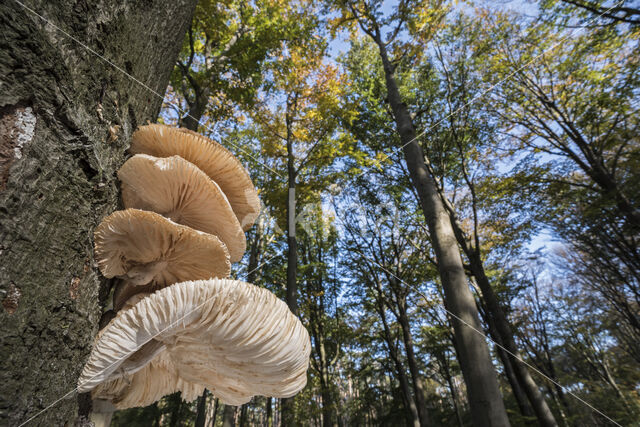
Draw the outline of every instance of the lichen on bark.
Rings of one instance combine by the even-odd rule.
[[[101,278],[93,260],[93,230],[100,220],[118,207],[118,188],[115,172],[124,161],[131,134],[138,124],[156,120],[162,101],[157,95],[91,52],[86,47],[125,70],[157,93],[163,93],[195,5],[195,0],[155,1],[68,2],[39,0],[25,2],[29,7],[85,45],[81,45],[13,1],[0,2],[0,131],[0,298],[3,302],[0,312],[0,425],[16,425],[25,421],[76,387],[77,378],[89,353],[110,284]],[[34,420],[34,425],[63,425],[77,417],[77,398],[73,393]]]

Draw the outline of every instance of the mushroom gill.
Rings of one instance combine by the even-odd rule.
[[[108,278],[114,277],[126,280],[128,284],[140,286],[150,284],[158,288],[182,281],[188,280],[207,279],[213,277],[228,277],[231,265],[227,248],[216,236],[194,230],[188,227],[177,224],[156,213],[134,209],[128,209],[121,211],[117,211],[105,218],[95,231],[95,256],[101,272]]]
[[[150,124],[139,128],[133,135],[130,150],[132,154],[146,154],[157,157],[170,157],[176,155],[195,165],[217,183],[227,197],[236,216],[244,231],[248,231],[260,213],[260,201],[256,190],[249,175],[238,159],[224,147],[208,138],[186,129],[171,127],[159,124]]]
[[[154,211],[166,217],[172,218],[182,225],[217,236],[228,248],[232,263],[241,260],[246,247],[246,237],[225,195],[217,184],[193,164],[177,156],[161,158],[140,154],[128,159],[117,173],[122,183],[122,198],[125,207]]]
[[[290,397],[306,386],[310,349],[309,335],[298,318],[289,310],[285,303],[267,290],[247,283],[226,279],[212,279],[204,281],[194,281],[175,284],[127,305],[102,332],[83,371],[79,381],[79,391],[90,391],[100,384],[134,376],[153,359],[160,356],[175,369],[174,375],[183,382],[204,385],[225,403],[239,405],[247,402],[256,394],[278,397]],[[93,391],[94,398],[105,398],[99,391]],[[146,401],[145,396],[136,396],[137,400]],[[122,389],[123,394],[130,393],[129,389]]]

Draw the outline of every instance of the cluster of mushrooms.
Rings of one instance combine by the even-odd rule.
[[[243,165],[222,146],[191,131],[159,125],[142,126],[134,133],[130,151],[133,155],[118,172],[125,210],[117,211],[105,218],[95,231],[95,258],[104,277],[120,279],[112,297],[116,316],[99,333],[78,382],[78,392],[91,392],[92,398],[109,402],[117,409],[148,405],[173,392],[180,391],[184,400],[193,400],[207,388],[225,404],[238,405],[248,402],[253,396],[291,397],[305,386],[310,350],[309,334],[283,301],[265,289],[240,281],[224,279],[230,275],[231,263],[241,260],[246,246],[245,232],[259,215],[260,203],[255,189]]]

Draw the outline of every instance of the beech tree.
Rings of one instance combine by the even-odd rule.
[[[403,58],[419,56],[419,50],[424,48],[423,44],[412,45],[398,38],[400,31],[407,31],[423,43],[437,27],[447,11],[442,1],[410,3],[401,2],[392,16],[388,17],[383,16],[381,2],[337,2],[341,15],[340,22],[351,23],[369,37],[377,46],[385,77],[387,101],[400,139],[400,148],[403,152],[412,184],[418,196],[431,236],[445,293],[445,304],[454,316],[452,320],[455,330],[458,354],[465,380],[474,421],[478,425],[509,425],[508,419],[487,344],[477,330],[481,328],[475,301],[469,289],[454,231],[445,206],[438,193],[436,182],[428,169],[424,151],[417,139],[418,134],[411,114],[401,94],[396,74],[397,67]],[[421,425],[429,425],[428,414],[420,414]]]
[[[78,376],[90,351],[110,286],[99,274],[93,259],[93,228],[119,205],[115,172],[123,162],[132,132],[140,125],[157,117],[169,77],[195,6],[195,0],[170,1],[120,1],[105,3],[72,3],[61,1],[2,2],[0,6],[0,142],[2,146],[0,205],[1,242],[0,287],[3,308],[0,312],[0,425],[18,425],[37,415],[38,424],[54,425],[73,424],[80,402],[80,414],[87,414],[89,405],[73,393]]]

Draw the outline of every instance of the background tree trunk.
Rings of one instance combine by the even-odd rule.
[[[297,261],[298,263],[296,228],[296,172],[294,163],[295,157],[293,150],[292,116],[289,98],[287,101],[287,115],[286,119],[287,135],[287,161],[288,183],[287,210],[287,271],[286,294],[286,303],[293,314],[297,316],[299,314],[297,297],[298,292],[297,285]],[[294,410],[294,398],[282,398],[282,425],[286,427],[293,426],[294,422],[293,414]]]
[[[266,417],[266,422],[265,427],[271,427],[273,426],[272,407],[272,397],[267,397],[266,400],[266,414],[265,419]]]
[[[286,120],[287,132],[286,144],[287,150],[287,174],[288,180],[287,211],[287,236],[288,240],[287,267],[286,300],[288,307],[296,316],[298,315],[297,286],[297,264],[298,260],[297,247],[296,224],[296,184],[295,155],[293,151],[293,137],[292,124],[293,120],[290,113],[289,102],[287,100],[287,116]]]
[[[510,426],[499,388],[496,374],[486,342],[478,332],[481,328],[474,298],[469,289],[458,246],[449,217],[437,192],[436,186],[425,165],[423,150],[415,140],[416,134],[407,106],[402,100],[395,81],[393,67],[388,58],[386,48],[378,35],[373,39],[378,46],[384,70],[389,104],[393,112],[410,176],[412,183],[418,194],[432,240],[438,262],[438,267],[445,295],[445,307],[458,318],[451,318],[454,327],[459,359],[466,385],[474,426]]]
[[[207,399],[208,391],[205,387],[202,394],[197,401],[197,407],[196,418],[194,427],[205,427],[207,408]]]
[[[18,425],[74,389],[80,372],[89,353],[110,285],[101,279],[93,259],[93,230],[100,220],[118,207],[118,187],[115,172],[123,162],[131,135],[137,126],[157,117],[162,99],[14,1],[0,3],[0,208],[0,336],[0,425]],[[163,95],[195,5],[195,0],[82,2],[29,0],[27,6],[158,93]],[[76,396],[71,394],[36,419],[41,425],[63,425],[74,418],[77,410]]]
[[[419,371],[417,359],[415,354],[413,340],[410,328],[409,320],[406,311],[406,300],[404,301],[398,301],[398,308],[399,316],[398,320],[400,324],[407,358],[407,362],[412,379],[413,389],[419,415],[421,426],[427,426],[431,425],[429,414],[425,399],[425,395],[421,380],[421,376]]]
[[[385,341],[395,368],[406,408],[410,416],[410,425],[414,427],[420,427],[420,422],[419,413],[414,399],[411,393],[408,379],[405,372],[404,367],[399,358],[397,346],[395,346],[393,337],[386,316],[384,303],[383,301],[384,295],[379,283],[376,282],[376,291],[377,295],[376,300],[377,310],[383,325],[384,331],[383,337]]]
[[[233,427],[236,425],[235,421],[236,409],[237,407],[230,405],[225,404],[223,412],[223,427]]]
[[[526,394],[520,385],[516,376],[508,354],[500,347],[496,346],[496,352],[502,362],[506,376],[510,385],[515,399],[521,413],[525,417],[530,417],[532,418],[536,415],[530,405]],[[502,342],[494,339],[498,344],[503,345]]]
[[[475,243],[467,236],[457,217],[455,208],[448,199],[441,186],[437,191],[447,210],[455,236],[462,250],[469,260],[470,269],[480,289],[480,297],[485,308],[486,319],[492,339],[507,350],[499,349],[498,353],[504,365],[506,374],[523,415],[530,416],[530,408],[541,425],[547,427],[557,427],[557,423],[538,386],[531,376],[527,367],[520,359],[522,359],[515,341],[513,332],[506,315],[487,277],[482,259],[477,229],[473,230]],[[521,392],[524,392],[530,405],[523,402]],[[429,171],[435,180],[435,176],[430,166]],[[474,199],[473,211],[475,216],[476,208]]]

